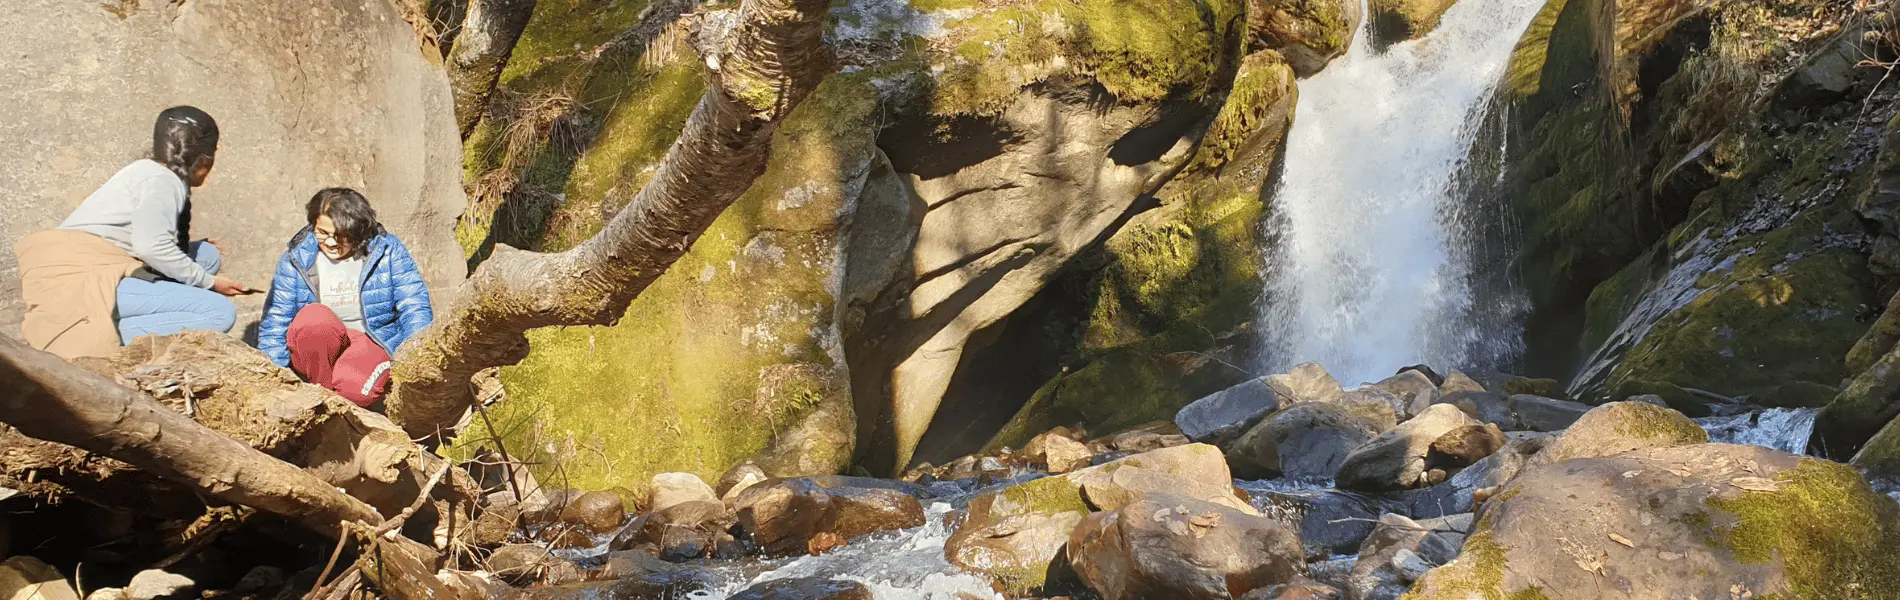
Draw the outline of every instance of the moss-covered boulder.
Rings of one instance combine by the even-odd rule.
[[[851,262],[842,251],[858,232],[838,216],[848,208],[910,201],[889,191],[896,178],[874,144],[879,96],[867,70],[828,79],[778,131],[767,173],[699,238],[688,253],[640,296],[614,326],[542,329],[530,332],[531,356],[501,371],[510,398],[490,411],[510,450],[547,469],[540,476],[591,490],[645,480],[654,473],[683,470],[711,480],[749,456],[772,477],[840,473],[852,458],[856,428],[847,369],[840,352],[840,301],[847,273],[878,261]],[[705,87],[690,49],[667,45],[668,35],[636,52],[600,48],[635,23],[643,2],[541,4],[501,82],[504,93],[523,102],[518,112],[492,114],[468,145],[467,163],[478,186],[512,186],[482,199],[499,204],[466,220],[462,235],[475,262],[496,242],[550,251],[568,248],[595,233],[649,178]],[[483,445],[487,430],[477,426],[461,443]]]
[[[1460,600],[1471,597],[1551,600],[1611,598],[1810,598],[1870,599],[1900,596],[1900,505],[1875,491],[1849,466],[1751,446],[1702,445],[1644,450],[1612,457],[1582,459],[1525,471],[1486,504],[1458,559],[1423,576],[1404,598],[1411,600]]]
[[[1101,247],[1102,269],[1073,276],[1084,291],[1084,320],[1071,351],[1083,364],[1047,383],[991,441],[990,447],[1018,447],[1031,436],[1057,425],[1084,423],[1091,431],[1112,431],[1152,420],[1169,420],[1185,405],[1251,377],[1232,364],[1246,364],[1254,346],[1251,328],[1262,284],[1260,279],[1262,187],[1279,155],[1296,97],[1292,70],[1276,52],[1266,51],[1248,57],[1187,170],[1163,190],[1163,206],[1135,216]]]
[[[1444,13],[1455,4],[1457,0],[1371,0],[1368,4],[1372,20],[1372,33],[1376,42],[1390,44],[1423,37],[1436,29]]]
[[[1706,431],[1679,412],[1642,402],[1613,402],[1595,408],[1586,413],[1530,459],[1527,468],[1581,458],[1611,456],[1635,450],[1707,443],[1709,438]]]
[[[1363,8],[1359,3],[1348,0],[1248,0],[1249,47],[1258,50],[1274,50],[1283,55],[1298,76],[1307,77],[1319,72],[1333,59],[1344,54],[1355,36]]]

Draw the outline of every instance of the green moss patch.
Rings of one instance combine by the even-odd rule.
[[[1745,493],[1708,500],[1711,507],[1734,516],[1735,524],[1717,527],[1719,542],[1745,564],[1779,561],[1797,597],[1852,600],[1900,597],[1900,511],[1891,500],[1873,491],[1852,467],[1815,459],[1803,459],[1797,466],[1776,476],[1785,485],[1772,493]]]

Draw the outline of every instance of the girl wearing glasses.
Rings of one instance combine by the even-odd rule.
[[[259,332],[259,348],[307,381],[321,385],[366,408],[375,405],[387,391],[391,358],[402,344],[431,323],[433,314],[428,290],[413,258],[399,239],[382,228],[367,200],[360,193],[344,187],[320,190],[306,206],[309,225],[293,236],[277,267]]]

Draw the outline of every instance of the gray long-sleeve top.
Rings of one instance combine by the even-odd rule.
[[[83,202],[58,228],[90,232],[120,247],[158,273],[182,283],[205,289],[212,288],[214,277],[178,247],[178,218],[185,205],[189,190],[178,176],[160,163],[147,159],[142,159],[123,168]]]

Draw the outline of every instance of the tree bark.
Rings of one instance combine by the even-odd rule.
[[[433,435],[460,419],[471,403],[470,377],[483,368],[517,363],[527,354],[526,330],[548,326],[613,325],[631,301],[689,249],[694,240],[766,170],[774,130],[833,68],[832,54],[822,39],[828,0],[746,0],[739,10],[739,24],[727,37],[712,42],[711,84],[651,182],[595,236],[568,251],[556,254],[531,253],[500,246],[455,295],[457,301],[430,327],[405,344],[394,367],[395,386],[387,401],[391,417],[414,437]]]
[[[462,28],[454,36],[447,63],[455,104],[455,113],[461,137],[466,140],[486,111],[489,99],[505,66],[520,36],[527,26],[534,12],[537,0],[471,0],[467,6]]]
[[[44,352],[34,350],[6,336],[0,336],[0,420],[35,438],[70,445],[119,460],[216,498],[281,515],[321,534],[336,536],[339,523],[352,520],[375,525],[383,520],[371,506],[346,495],[303,470],[273,458],[238,441],[210,429],[140,393]]]

